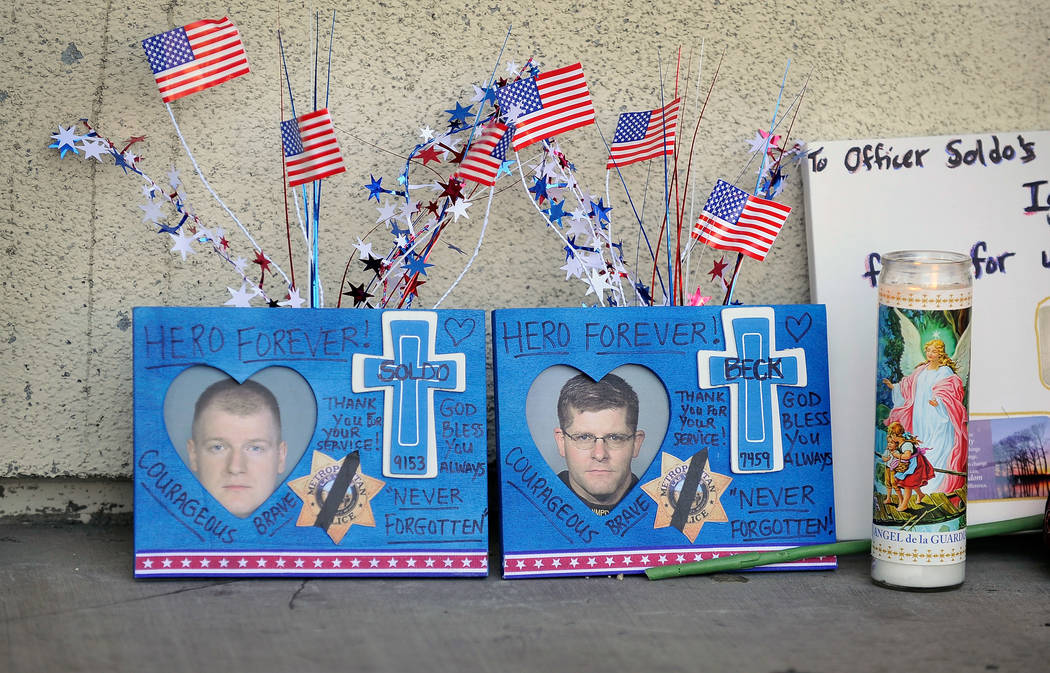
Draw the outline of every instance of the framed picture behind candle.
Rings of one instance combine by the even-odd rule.
[[[811,143],[804,175],[812,298],[826,305],[828,312],[838,527],[841,538],[856,538],[870,535],[870,498],[866,494],[876,455],[857,446],[878,448],[870,410],[876,393],[875,350],[857,346],[868,342],[876,330],[875,318],[882,253],[904,249],[948,250],[968,255],[974,279],[969,438],[968,518],[970,524],[1009,519],[1038,513],[1050,489],[1050,477],[1043,461],[1050,458],[1050,379],[1046,362],[1050,349],[1045,310],[1050,301],[1050,244],[1046,235],[1050,208],[1050,131],[1026,131],[912,138],[846,140]],[[1030,444],[1041,458],[1036,464],[1024,458]]]

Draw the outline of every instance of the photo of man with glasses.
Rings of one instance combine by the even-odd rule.
[[[611,373],[596,382],[584,374],[575,375],[565,383],[560,392],[557,408],[559,426],[553,431],[559,453],[565,460],[567,469],[558,475],[589,508],[600,516],[607,515],[639,480],[631,471],[632,460],[638,456],[645,438],[645,432],[637,429],[639,404],[637,393],[623,378]]]

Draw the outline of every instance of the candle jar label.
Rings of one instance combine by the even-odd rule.
[[[872,547],[873,558],[892,562],[935,566],[964,562],[965,555],[968,434],[967,436],[971,287],[933,289],[902,285],[883,285],[879,290]]]

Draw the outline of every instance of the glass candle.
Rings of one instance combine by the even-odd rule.
[[[938,251],[901,251],[883,254],[879,284],[875,424],[872,550],[872,580],[881,585],[899,589],[934,590],[959,586],[965,578],[969,366],[972,289],[971,263],[968,255]]]

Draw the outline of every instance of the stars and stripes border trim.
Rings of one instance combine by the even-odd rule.
[[[503,556],[503,578],[511,578],[627,574],[641,574],[648,568],[707,560],[740,553],[778,551],[791,546],[779,546],[680,548],[639,549],[558,552],[508,553]],[[828,570],[837,568],[837,556],[822,556],[812,558],[757,567],[749,570]]]
[[[135,553],[135,577],[213,577],[240,576],[244,577],[349,576],[458,576],[483,577],[488,575],[488,554],[484,551],[413,550],[373,552],[259,551],[216,551],[212,552],[171,550]]]

